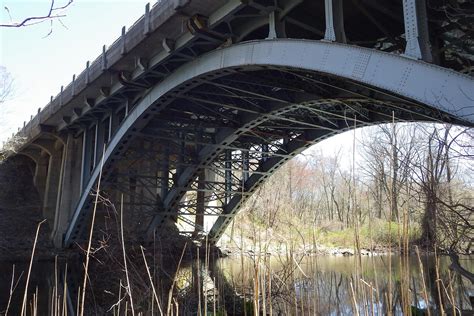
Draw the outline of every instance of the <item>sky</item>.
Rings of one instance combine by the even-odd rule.
[[[85,67],[87,61],[95,59],[102,51],[102,45],[111,45],[121,33],[122,26],[130,26],[145,12],[145,5],[151,0],[76,0],[63,12],[66,16],[58,20],[54,20],[52,25],[48,22],[21,28],[0,28],[0,66],[6,67],[14,81],[14,92],[8,101],[0,110],[0,141],[4,140],[34,114],[48,103],[51,95],[55,95],[59,92],[62,85],[66,86],[72,79],[73,74],[79,74]],[[2,24],[8,23],[10,19],[4,7],[8,8],[13,21],[18,22],[29,16],[43,15],[49,10],[50,0],[0,0],[1,18]],[[56,6],[64,5],[69,0],[56,0]],[[52,34],[48,34],[52,28]]]
[[[72,79],[73,74],[79,74],[85,67],[86,62],[94,60],[102,51],[102,46],[111,44],[120,36],[122,26],[130,27],[143,14],[147,3],[154,4],[156,0],[76,0],[63,12],[65,16],[60,20],[54,20],[52,25],[48,22],[21,28],[0,28],[0,66],[6,67],[14,81],[14,93],[0,109],[0,143],[4,141],[35,113],[49,102],[51,96],[58,94],[62,85],[66,86]],[[27,17],[45,14],[49,10],[50,0],[0,0],[1,18],[2,24],[10,22],[10,17],[4,7],[8,8],[12,22],[18,22]],[[337,151],[341,145],[349,148],[352,142],[352,133],[348,132],[331,138],[325,141],[319,146],[329,155]],[[56,0],[56,6],[62,6],[69,0]]]

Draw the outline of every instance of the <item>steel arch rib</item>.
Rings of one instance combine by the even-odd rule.
[[[371,49],[329,42],[304,40],[278,39],[248,42],[213,51],[181,67],[150,90],[129,115],[114,135],[104,155],[104,164],[107,165],[118,152],[118,148],[131,137],[129,131],[143,120],[146,120],[145,116],[151,111],[155,114],[159,113],[159,99],[179,86],[191,80],[207,74],[216,73],[229,68],[242,68],[254,66],[265,66],[295,68],[319,72],[325,74],[347,79],[415,101],[451,115],[469,124],[474,124],[474,79],[451,70],[398,55],[386,53]],[[99,176],[100,168],[96,167],[79,201],[66,233],[64,241],[68,245],[78,222],[79,218],[86,216],[82,212],[88,196]]]

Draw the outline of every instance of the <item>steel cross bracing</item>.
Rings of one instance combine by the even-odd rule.
[[[215,77],[195,78],[193,86],[170,93],[172,98],[163,98],[166,103],[157,114],[148,115],[146,122],[132,129],[128,134],[136,140],[121,151],[120,158],[111,162],[104,172],[103,188],[118,200],[118,195],[123,195],[128,225],[139,235],[149,238],[169,226],[176,226],[182,234],[194,239],[208,238],[212,242],[217,241],[240,207],[263,181],[283,164],[303,150],[323,139],[357,125],[362,126],[391,121],[395,116],[398,121],[429,121],[445,119],[445,114],[387,93],[372,90],[358,84],[332,77],[324,77],[309,71],[288,68],[254,67],[251,72],[241,71],[237,69],[226,71]]]

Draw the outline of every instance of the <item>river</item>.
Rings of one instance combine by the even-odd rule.
[[[359,259],[355,256],[322,256],[300,257],[295,256],[267,257],[252,255],[239,255],[218,259],[212,264],[205,260],[199,265],[194,261],[181,267],[175,284],[176,302],[179,306],[180,314],[189,315],[197,313],[198,305],[209,314],[223,315],[224,305],[228,314],[250,314],[256,308],[266,315],[347,315],[385,315],[389,309],[401,316],[403,302],[408,303],[414,315],[424,315],[428,306],[435,315],[440,312],[441,305],[448,314],[455,314],[454,310],[470,315],[472,308],[469,298],[474,296],[474,286],[448,270],[449,261],[448,257],[440,257],[438,265],[438,276],[434,257],[429,255],[409,256],[404,262],[399,255],[387,256],[364,256]],[[62,280],[61,275],[55,274],[54,261],[34,262],[29,288],[29,298],[36,292],[38,299],[38,315],[47,315],[51,305],[50,299],[55,283]],[[18,315],[21,308],[28,265],[28,261],[15,264],[15,279],[21,276],[10,303],[10,315]],[[11,280],[13,263],[3,261],[0,265],[0,313],[6,309],[10,295]],[[461,264],[470,271],[474,271],[474,257],[461,257]],[[189,297],[190,288],[196,288],[196,275],[200,276],[197,282],[200,289],[197,299]],[[67,273],[79,272],[70,268]],[[71,291],[70,296],[78,296]]]

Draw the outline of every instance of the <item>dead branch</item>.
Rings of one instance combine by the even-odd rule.
[[[474,284],[474,274],[462,267],[459,261],[459,255],[452,251],[449,251],[449,256],[451,260],[451,265],[448,267],[452,270],[457,272],[461,275],[465,277],[469,280],[470,280],[471,284]]]
[[[56,14],[57,11],[65,9],[70,6],[73,2],[73,0],[69,0],[64,6],[55,7],[55,0],[51,0],[51,4],[49,10],[47,14],[42,16],[33,16],[25,18],[23,21],[15,23],[0,24],[0,27],[22,27],[29,26],[43,22],[47,20],[58,19],[65,16],[64,14]],[[5,10],[9,13],[8,7],[5,7]]]

